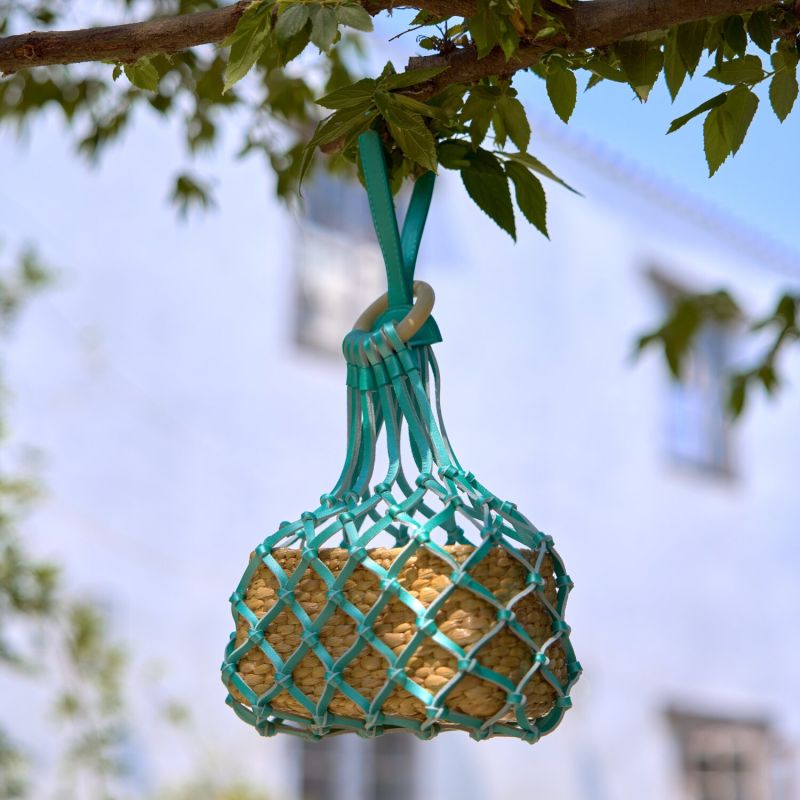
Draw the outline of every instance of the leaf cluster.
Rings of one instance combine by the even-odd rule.
[[[654,347],[661,348],[672,375],[677,380],[681,380],[700,333],[706,326],[724,326],[734,333],[749,333],[767,337],[768,345],[752,365],[745,368],[731,368],[728,377],[728,410],[733,419],[739,417],[745,408],[749,392],[759,386],[770,395],[774,394],[781,384],[779,360],[788,345],[800,339],[800,295],[786,293],[780,297],[773,311],[763,318],[750,321],[738,302],[727,292],[722,290],[711,293],[682,294],[675,298],[667,318],[655,329],[641,336],[637,343],[637,353]]]
[[[310,43],[322,53],[327,53],[342,37],[341,27],[367,32],[373,29],[372,18],[359,3],[335,1],[331,2],[284,2],[272,0],[254,0],[241,17],[234,32],[222,45],[231,47],[224,79],[224,91],[228,90],[241,79],[259,62],[272,69],[284,66],[301,54]]]
[[[515,90],[507,83],[479,84],[468,89],[456,86],[423,102],[408,90],[425,84],[443,71],[440,67],[397,74],[388,63],[379,79],[366,78],[320,98],[317,103],[333,112],[319,124],[306,149],[302,177],[317,147],[334,147],[348,160],[356,164],[358,159],[357,140],[360,134],[372,127],[378,130],[385,145],[392,183],[397,189],[406,177],[441,168],[459,171],[465,189],[474,202],[512,238],[517,238],[511,191],[512,187],[520,211],[526,220],[547,236],[545,191],[538,176],[543,176],[571,188],[536,158],[527,153],[531,133],[526,114]],[[481,146],[492,126],[495,147],[503,148],[511,141],[518,152],[490,151]]]
[[[704,21],[692,24],[690,33],[680,33],[687,26],[680,26],[671,38],[666,49],[671,67],[667,81],[674,98],[687,74],[693,74],[704,51],[713,58],[714,66],[705,73],[706,77],[730,87],[673,121],[668,132],[673,133],[697,117],[704,115],[704,147],[710,175],[714,174],[727,159],[739,151],[760,105],[760,100],[755,90],[759,85],[767,83],[769,100],[775,114],[782,123],[794,107],[798,92],[798,40],[794,32],[778,40],[773,53],[774,33],[773,20],[765,10],[753,12],[746,21],[739,15],[720,20],[714,24]],[[771,58],[766,66],[761,56],[747,51],[750,43]]]
[[[45,115],[57,109],[74,138],[76,152],[93,163],[117,145],[138,115],[148,113],[173,121],[183,133],[186,161],[176,165],[168,195],[182,214],[213,207],[213,180],[203,162],[206,155],[221,144],[221,130],[235,118],[233,137],[239,137],[237,152],[241,158],[263,158],[274,177],[277,195],[288,202],[295,197],[302,149],[320,116],[312,100],[321,91],[329,91],[353,81],[352,71],[362,58],[359,44],[344,23],[363,24],[363,8],[353,14],[341,3],[337,12],[344,20],[336,44],[327,53],[305,57],[305,69],[291,75],[282,65],[292,58],[291,43],[277,45],[274,32],[265,41],[246,87],[236,85],[224,92],[226,75],[233,67],[225,49],[210,49],[141,58],[133,64],[95,64],[22,71],[0,80],[0,125],[14,126],[21,134]],[[221,6],[221,0],[125,0],[126,11],[137,17],[186,13]],[[28,29],[34,1],[22,0],[6,13],[0,8],[0,25],[9,33]],[[64,8],[54,0],[36,0],[37,7],[54,8],[47,24],[59,25]],[[268,23],[271,29],[279,7],[274,6]],[[236,50],[247,51],[245,41]]]
[[[465,25],[476,48],[479,58],[486,56],[496,48],[500,48],[507,59],[511,59],[526,42],[542,40],[564,31],[563,23],[556,11],[558,7],[570,9],[570,0],[553,0],[550,4],[537,0],[477,0],[475,14],[465,20]]]

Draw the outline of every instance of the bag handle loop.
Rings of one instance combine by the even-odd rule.
[[[366,186],[373,223],[384,260],[387,274],[389,310],[411,306],[413,299],[413,284],[416,261],[431,201],[435,180],[435,173],[427,172],[416,181],[401,234],[399,230],[395,206],[391,190],[383,146],[376,130],[370,130],[360,135],[358,143],[361,166]]]

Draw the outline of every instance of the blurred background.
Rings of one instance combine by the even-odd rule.
[[[656,353],[634,360],[636,336],[658,324],[680,292],[731,288],[755,316],[768,311],[780,291],[800,285],[796,216],[784,156],[800,129],[760,115],[742,153],[709,183],[696,126],[665,139],[672,112],[663,86],[643,109],[618,88],[595,88],[580,104],[570,128],[554,122],[538,80],[528,75],[518,85],[533,119],[533,152],[584,194],[581,198],[555,186],[548,191],[551,240],[524,228],[516,245],[474,206],[453,174],[439,178],[417,274],[436,288],[445,419],[460,461],[496,494],[514,501],[538,527],[552,535],[576,585],[568,611],[576,652],[585,669],[562,727],[533,747],[517,741],[475,742],[456,732],[425,743],[399,734],[367,742],[351,736],[316,744],[260,737],[227,709],[217,670],[232,626],[228,600],[254,547],[284,519],[295,519],[333,485],[344,457],[345,401],[341,339],[366,304],[383,291],[385,279],[362,188],[328,176],[310,184],[302,210],[279,204],[263,164],[235,159],[232,133],[203,162],[214,177],[215,209],[180,220],[164,198],[164,180],[185,158],[174,124],[139,115],[97,168],[75,158],[60,115],[45,116],[22,135],[0,128],[0,227],[5,261],[35,245],[22,279],[6,269],[2,283],[4,417],[1,585],[7,598],[0,611],[0,798],[214,798],[218,800],[633,800],[792,800],[800,797],[800,403],[798,354],[786,354],[786,386],[774,400],[753,395],[741,420],[733,426],[726,416],[727,374],[749,361],[760,344],[735,324],[706,326],[694,347],[684,383],[675,384]],[[682,100],[688,108],[708,95],[702,85]]]

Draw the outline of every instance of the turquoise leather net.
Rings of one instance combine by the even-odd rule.
[[[464,730],[477,740],[504,735],[533,742],[556,727],[571,704],[569,691],[580,675],[564,614],[572,583],[550,537],[535,528],[510,502],[500,500],[459,464],[448,439],[441,414],[439,370],[431,346],[440,338],[432,318],[406,343],[398,332],[410,307],[414,264],[433,185],[432,175],[418,180],[401,237],[397,225],[379,138],[371,131],[360,140],[361,162],[389,278],[388,309],[369,330],[348,333],[343,348],[347,364],[347,454],[340,478],[316,508],[281,526],[257,546],[230,602],[235,625],[221,669],[229,706],[263,736],[283,732],[312,739],[349,731],[368,737],[402,729],[428,739],[445,730]],[[378,448],[385,449],[386,470],[373,486]]]

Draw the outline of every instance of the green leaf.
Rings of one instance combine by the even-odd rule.
[[[222,45],[230,47],[230,52],[225,72],[223,92],[228,91],[231,87],[245,76],[260,57],[268,35],[270,31],[271,21],[270,11],[271,3],[265,2],[254,2],[245,11],[240,18],[234,31]]]
[[[391,93],[392,102],[403,107],[406,111],[424,116],[444,122],[448,121],[450,117],[444,109],[432,106],[422,102],[408,95],[397,93]]]
[[[362,106],[339,109],[318,124],[313,136],[304,149],[299,171],[298,184],[301,183],[311,164],[318,146],[341,139],[351,138],[368,129],[378,114],[377,110],[370,106],[366,109]]]
[[[493,109],[488,112],[474,117],[471,121],[469,127],[469,133],[471,142],[474,147],[478,147],[484,140],[487,134],[489,126],[492,122],[493,114]]]
[[[160,77],[157,69],[151,62],[149,58],[143,57],[138,60],[133,64],[128,64],[124,65],[124,71],[130,82],[138,88],[155,92],[157,91]]]
[[[704,148],[710,176],[714,175],[731,153],[731,147],[725,135],[724,120],[721,106],[711,110],[705,119],[704,128]]]
[[[477,48],[478,58],[482,58],[490,52],[496,45],[500,44],[503,37],[503,30],[501,26],[501,18],[492,5],[488,0],[479,0],[476,14],[469,18],[470,33]]]
[[[477,147],[484,140],[493,116],[495,105],[500,97],[500,90],[496,87],[479,85],[472,88],[461,112],[461,118],[466,121],[470,121],[469,132],[473,147]]]
[[[665,56],[664,66],[665,78],[673,103],[676,98],[685,80],[687,73],[687,69],[681,56],[677,40],[677,29],[673,29],[670,33],[665,43],[664,52]]]
[[[539,174],[557,183],[575,194],[581,194],[558,176],[538,159],[527,153],[503,153],[503,157],[518,163]]]
[[[677,41],[679,51],[684,64],[690,75],[694,75],[696,69],[702,56],[709,25],[707,19],[685,23],[678,26]]]
[[[337,21],[337,15],[333,8],[325,5],[321,5],[314,8],[311,13],[312,23],[311,38],[311,42],[323,52],[327,52],[333,44],[336,38],[338,32]]]
[[[774,319],[779,322],[786,329],[792,328],[796,327],[797,322],[798,310],[800,310],[800,298],[790,294],[784,294],[780,299],[775,310]]]
[[[509,95],[502,95],[498,100],[495,108],[509,137],[519,150],[525,151],[529,144],[531,133],[530,125],[523,104],[516,98]]]
[[[399,104],[394,96],[388,93],[378,91],[375,96],[377,106],[386,121],[393,139],[406,157],[427,169],[435,172],[437,168],[437,158],[435,141],[431,132],[420,115],[408,111]]]
[[[798,81],[795,65],[790,66],[785,63],[784,53],[778,52],[773,55],[772,59],[773,65],[776,71],[770,83],[769,94],[771,105],[779,121],[784,122],[793,109],[798,96]]]
[[[365,78],[354,83],[336,90],[318,99],[316,103],[326,108],[333,109],[354,108],[360,106],[366,106],[370,104],[379,82],[374,79]]]
[[[763,79],[765,75],[760,57],[753,55],[746,55],[723,63],[714,67],[706,73],[706,76],[722,83],[731,85],[742,84],[753,84]]]
[[[268,56],[268,70],[274,70],[287,64],[303,52],[309,43],[310,27],[307,23],[301,30],[284,42],[280,42],[274,31],[268,39],[262,58],[262,64]]]
[[[577,82],[575,74],[570,70],[559,65],[550,68],[547,75],[546,82],[547,92],[551,103],[556,113],[564,123],[568,123],[576,105],[577,97]],[[527,145],[523,146],[515,142],[521,150],[525,150]]]
[[[758,10],[753,13],[748,22],[747,29],[751,39],[760,49],[769,54],[772,49],[774,34],[772,22],[769,15],[764,10]]]
[[[629,83],[642,101],[646,101],[652,88],[656,81],[663,65],[663,54],[658,46],[644,40],[626,40],[618,43],[615,48],[628,79]]]
[[[440,142],[438,146],[438,158],[441,166],[448,169],[461,169],[470,165],[469,157],[474,151],[465,140],[451,139]]]
[[[519,34],[511,22],[507,17],[500,17],[501,33],[499,43],[507,61],[515,54],[519,47]]]
[[[396,74],[391,74],[381,78],[380,81],[381,88],[389,90],[400,89],[405,88],[429,81],[443,72],[448,67],[444,66],[415,70],[411,70]]]
[[[722,125],[725,138],[733,154],[737,153],[743,143],[756,112],[759,104],[759,99],[751,90],[743,86],[738,86],[729,92],[727,101],[719,110],[721,115]]]
[[[205,210],[215,205],[210,189],[208,184],[187,173],[176,176],[170,200],[178,206],[179,214],[185,218],[192,209]]]
[[[774,394],[776,390],[780,385],[780,381],[773,365],[769,363],[765,363],[758,368],[757,375],[758,378],[761,382],[766,392],[770,395]]]
[[[733,15],[726,19],[723,26],[723,34],[725,41],[736,54],[741,56],[745,53],[747,45],[747,35],[742,17],[738,15]]]
[[[728,95],[727,91],[720,94],[706,101],[688,113],[672,121],[667,133],[670,134],[680,129],[690,121],[701,114],[720,106],[726,102]]]
[[[356,129],[366,129],[377,115],[375,109],[348,108],[338,110],[319,124],[309,144],[319,145],[329,143],[342,138]]]
[[[590,75],[584,90],[584,92],[588,92],[589,90],[603,82],[604,79],[598,75],[594,73]]]
[[[306,3],[298,3],[285,6],[279,16],[275,25],[275,31],[279,42],[284,43],[300,32],[305,26],[308,21],[310,14],[310,4]]]
[[[465,120],[469,120],[492,111],[494,107],[501,95],[500,90],[496,87],[479,85],[472,88],[463,107],[461,117]]]
[[[508,137],[503,117],[496,111],[493,111],[491,120],[494,133],[495,144],[500,148],[504,148]]]
[[[463,106],[465,86],[454,84],[449,86],[429,99],[426,104],[441,109],[448,117],[452,117],[460,111]]]
[[[739,417],[745,409],[747,388],[747,375],[736,374],[731,380],[730,391],[728,402],[728,407],[731,414],[734,419]]]
[[[800,51],[796,40],[788,39],[781,39],[777,46],[777,52],[783,56],[784,64],[791,69],[796,69],[800,60]]]
[[[545,192],[541,182],[527,169],[515,161],[509,160],[504,165],[507,174],[514,184],[517,203],[525,218],[539,230],[545,237],[549,238],[546,221],[546,214],[547,206]]]
[[[479,149],[470,159],[470,166],[461,169],[462,181],[469,195],[478,206],[485,213],[516,241],[516,234],[514,216],[508,180],[497,158],[486,150]]]
[[[606,62],[599,58],[592,58],[587,63],[586,67],[597,77],[621,83],[627,83],[627,78],[624,72],[611,66]]]
[[[339,6],[336,10],[336,17],[339,23],[357,30],[368,32],[373,30],[373,23],[372,18],[368,12],[360,5],[356,4],[347,4]]]
[[[533,19],[534,8],[536,0],[518,0],[519,12],[526,24],[530,26]],[[543,30],[547,30],[550,26],[546,26],[540,29],[534,37],[538,39]]]

